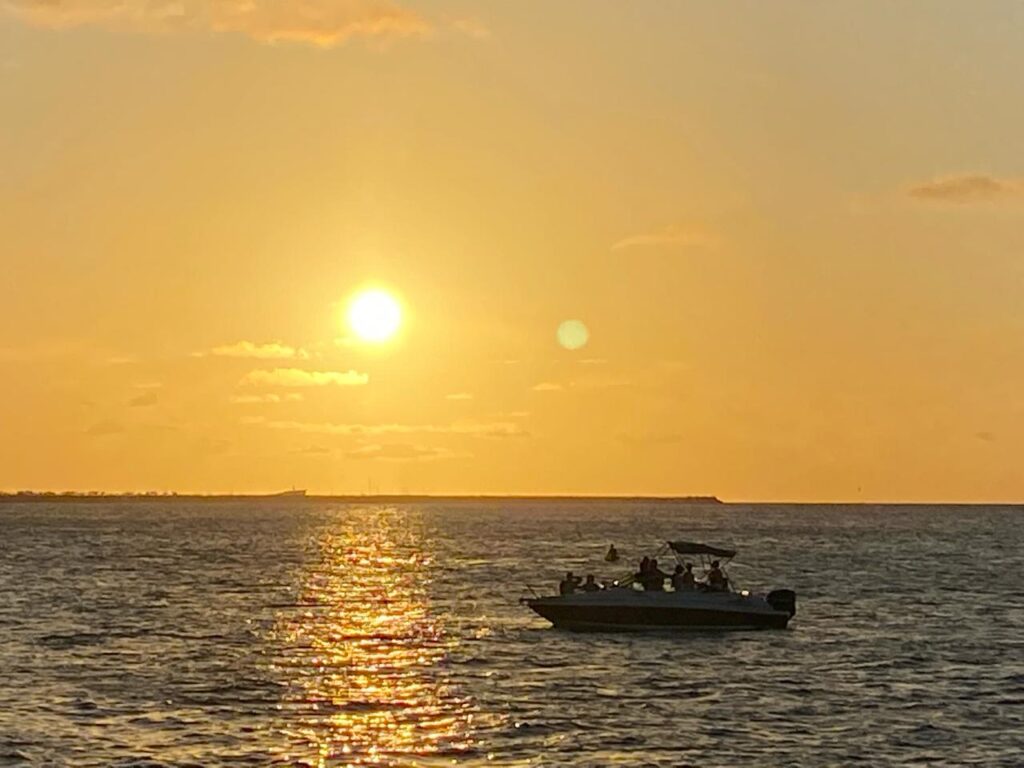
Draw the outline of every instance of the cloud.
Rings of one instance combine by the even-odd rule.
[[[384,445],[370,444],[350,451],[345,455],[350,458],[363,459],[372,459],[390,461],[428,461],[442,459],[453,458],[458,455],[443,449],[420,445],[404,444],[388,444]]]
[[[148,407],[155,406],[158,401],[157,392],[151,389],[143,392],[128,401],[128,407]]]
[[[602,365],[607,364],[608,360],[604,358],[587,358],[576,361],[582,365]]]
[[[563,384],[551,382],[541,382],[533,386],[532,390],[538,392],[547,392],[562,391],[570,389],[578,391],[583,390],[590,390],[632,386],[632,382],[628,380],[592,375],[591,376]]]
[[[470,393],[460,392],[446,395],[445,399],[452,401],[464,401],[473,399],[473,395]]]
[[[620,441],[630,444],[640,444],[644,445],[657,444],[674,444],[684,441],[684,436],[678,433],[663,431],[651,431],[649,432],[627,433],[621,433],[617,436]]]
[[[296,348],[276,342],[259,344],[243,340],[234,344],[217,346],[206,352],[194,353],[194,356],[202,357],[207,355],[240,358],[269,359],[309,359],[309,352],[300,348]]]
[[[92,426],[85,430],[86,435],[97,437],[107,436],[124,432],[124,426],[117,422],[109,419],[105,419],[92,425]]]
[[[1024,197],[1024,180],[1017,178],[1004,178],[983,174],[965,174],[942,177],[915,185],[908,189],[908,196],[920,201],[959,204],[966,204],[992,202],[1003,200],[1019,199]]]
[[[414,11],[374,0],[219,0],[209,4],[215,7],[210,26],[217,31],[240,32],[260,42],[274,43],[283,41],[307,43],[321,47],[331,47],[341,44],[354,37],[374,39],[384,41],[405,38],[423,38],[431,33],[432,25]]]
[[[456,422],[446,427],[438,429],[438,432],[461,435],[473,435],[487,437],[523,437],[529,434],[519,425],[513,422],[504,421],[486,422],[470,422]]]
[[[238,404],[253,404],[291,402],[298,402],[303,400],[303,395],[300,393],[287,393],[283,395],[279,395],[274,393],[268,393],[264,394],[256,394],[236,395],[231,397],[231,402]]]
[[[491,32],[489,28],[478,19],[470,18],[460,18],[452,21],[451,24],[454,29],[470,37],[480,40],[486,39],[491,36]]]
[[[975,433],[975,437],[980,440],[987,442],[993,442],[997,439],[994,433],[987,431],[979,431]]]
[[[618,378],[607,376],[591,376],[578,381],[573,382],[571,386],[581,390],[592,390],[614,388],[633,386],[633,382],[627,379]]]
[[[246,424],[260,424],[270,428],[308,433],[353,436],[368,436],[425,434],[463,435],[496,438],[529,436],[527,432],[517,423],[506,421],[484,422],[461,421],[445,425],[421,424],[377,424],[373,425],[323,422],[305,422],[278,420],[268,420],[261,417],[242,419]]]
[[[213,455],[222,455],[229,454],[232,450],[234,446],[233,441],[226,439],[221,439],[201,436],[195,441],[201,451]]]
[[[639,247],[681,247],[710,248],[718,245],[718,239],[712,235],[700,229],[671,225],[660,230],[628,236],[618,241],[611,246],[611,250],[620,250]]]
[[[520,410],[518,411],[513,411],[503,414],[504,417],[511,418],[525,418],[529,416],[531,412],[524,410]]]
[[[242,34],[262,43],[294,42],[321,47],[336,47],[355,37],[383,42],[405,38],[424,38],[432,33],[433,25],[415,11],[380,0],[0,0],[0,7],[29,25],[50,28],[66,28],[86,25],[148,33],[163,33],[200,29]]]
[[[331,449],[323,446],[312,445],[307,447],[291,449],[289,452],[293,454],[308,455],[326,455],[331,453]]]
[[[331,371],[310,371],[293,368],[276,368],[272,370],[255,370],[250,372],[239,382],[244,385],[252,385],[290,387],[313,387],[333,385],[342,386],[359,386],[367,384],[369,378],[367,374],[351,370],[343,372]]]

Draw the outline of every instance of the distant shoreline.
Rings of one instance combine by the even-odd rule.
[[[714,496],[577,495],[419,494],[325,494],[321,495],[243,494],[196,494],[172,493],[132,494],[23,492],[19,493],[0,493],[0,504],[49,504],[82,503],[144,504],[154,502],[187,503],[240,503],[300,505],[305,502],[332,502],[342,504],[412,504],[513,502],[518,503],[583,503],[606,502],[629,504],[671,504],[701,506],[723,506],[750,505],[758,506],[917,507],[925,506],[984,507],[1024,507],[1024,502],[1018,501],[849,500],[809,501],[739,499],[724,501]]]
[[[595,501],[712,504],[720,505],[726,503],[714,496],[595,496],[569,495],[474,495],[386,494],[298,495],[294,496],[278,494],[132,494],[23,492],[19,493],[0,493],[0,503],[134,503],[158,501],[163,502],[272,502],[297,504],[308,501],[330,501],[342,503],[404,503],[514,501],[545,502],[591,502]]]

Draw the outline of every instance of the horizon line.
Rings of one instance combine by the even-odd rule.
[[[572,502],[581,501],[688,503],[692,505],[816,505],[859,506],[869,505],[906,506],[946,505],[955,506],[1022,506],[1024,501],[962,500],[816,500],[746,499],[725,500],[713,495],[582,494],[560,493],[527,494],[517,493],[364,493],[326,494],[252,493],[207,493],[173,492],[39,491],[23,490],[13,492],[0,490],[0,501],[17,503],[110,501],[121,502],[166,501],[249,501],[298,503],[304,501],[332,501],[346,503],[406,503],[484,501]]]

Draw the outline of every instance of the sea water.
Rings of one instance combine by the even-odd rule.
[[[306,502],[177,502],[0,504],[0,765],[671,765],[718,766],[955,765],[1020,766],[1024,762],[1024,511],[1017,507],[752,505],[506,501],[395,505]],[[552,629],[517,601],[528,589],[551,593],[564,570],[620,578],[671,537],[703,541],[740,550],[728,573],[738,587],[758,591],[787,586],[798,593],[797,615],[785,631],[633,635],[577,634]],[[612,542],[624,559],[613,565],[602,560]]]

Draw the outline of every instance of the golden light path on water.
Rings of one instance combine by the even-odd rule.
[[[277,758],[306,765],[387,765],[450,761],[472,749],[473,710],[468,698],[460,697],[448,681],[443,662],[452,646],[437,618],[431,615],[426,586],[431,560],[407,514],[397,510],[367,511],[366,516],[347,515],[336,530],[327,530],[318,541],[321,559],[306,572],[296,607],[281,612],[275,631],[278,654],[272,667],[285,689],[281,706],[284,741]]]

